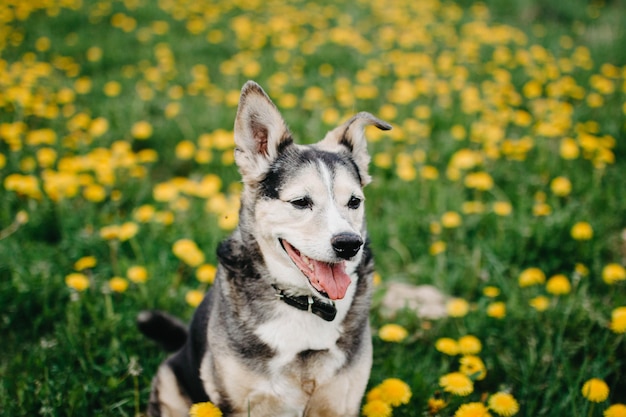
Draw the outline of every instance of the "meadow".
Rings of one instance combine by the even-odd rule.
[[[474,2],[462,0],[324,1],[284,0],[0,0],[0,334],[0,416],[139,416],[145,410],[151,377],[166,354],[136,331],[135,318],[140,310],[159,308],[188,320],[214,278],[216,244],[237,225],[239,176],[233,162],[233,122],[241,85],[250,78],[260,82],[281,110],[297,141],[312,142],[357,111],[368,111],[393,124],[391,132],[368,131],[373,181],[366,190],[370,236],[377,267],[377,284],[372,311],[374,364],[363,408],[364,417],[413,416],[626,416],[626,8],[622,0],[553,2],[527,0]],[[449,297],[444,318],[428,320],[406,309],[391,317],[381,313],[381,301],[390,282],[433,285]]]

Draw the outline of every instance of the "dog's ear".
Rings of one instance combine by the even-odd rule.
[[[248,81],[242,89],[234,127],[235,151],[235,161],[245,182],[255,182],[261,179],[271,163],[285,146],[293,142],[292,137],[278,109],[260,86],[252,81]]]
[[[367,112],[360,112],[341,125],[329,132],[321,142],[319,142],[319,146],[334,151],[349,151],[359,170],[362,186],[364,186],[370,182],[371,178],[368,174],[368,168],[370,157],[367,148],[367,141],[364,132],[366,126],[373,125],[382,130],[390,130],[392,126]]]

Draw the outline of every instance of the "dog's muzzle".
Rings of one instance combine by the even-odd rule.
[[[339,233],[331,238],[331,244],[336,255],[341,258],[346,260],[350,259],[356,255],[360,249],[363,244],[362,238],[358,235],[354,233]]]

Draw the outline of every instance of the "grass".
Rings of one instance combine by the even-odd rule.
[[[623,2],[570,2],[561,6],[526,0],[507,2],[397,1],[382,5],[375,2],[239,2],[118,0],[4,1],[0,1],[0,320],[4,353],[0,361],[0,408],[4,416],[138,415],[144,411],[151,377],[165,354],[136,332],[134,320],[140,309],[159,308],[188,319],[198,296],[208,289],[216,244],[235,226],[239,178],[232,161],[232,128],[239,87],[250,77],[261,83],[278,104],[296,137],[310,143],[356,111],[369,111],[395,125],[389,134],[369,131],[373,181],[366,191],[370,233],[381,282],[372,309],[375,354],[370,389],[393,377],[406,382],[412,394],[408,402],[393,409],[393,416],[470,415],[462,405],[487,402],[495,392],[510,392],[517,401],[520,416],[600,416],[626,402],[626,342],[618,308],[626,306],[626,189],[623,178],[626,167],[626,64]],[[468,307],[468,312],[438,320],[420,319],[407,310],[390,319],[379,312],[387,282],[431,284]],[[467,397],[444,391],[439,378],[459,369],[460,354],[443,354],[434,346],[443,338],[459,339],[470,334],[479,339],[486,378],[474,381]],[[581,388],[591,378],[603,379],[610,392],[596,403],[587,399]],[[376,331],[389,322],[403,327],[409,335],[399,342],[384,341]],[[200,248],[195,260],[177,258],[171,247],[185,237]],[[532,286],[519,280],[531,267],[542,271]],[[144,268],[147,280],[128,273],[132,265]],[[436,397],[446,402],[441,410],[428,409]],[[570,286],[556,285],[553,276],[562,275]],[[492,407],[492,416],[507,412]]]

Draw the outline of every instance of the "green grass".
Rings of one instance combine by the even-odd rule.
[[[393,410],[393,416],[428,416],[427,400],[439,395],[449,403],[438,415],[453,416],[461,404],[485,401],[495,392],[508,391],[519,401],[519,416],[601,416],[611,404],[626,403],[626,342],[624,334],[609,329],[613,310],[626,306],[625,280],[608,285],[601,276],[606,265],[626,263],[626,62],[623,1],[599,2],[572,1],[559,6],[531,0],[473,2],[403,1],[388,2],[241,2],[117,0],[0,2],[0,200],[0,328],[4,351],[0,363],[0,409],[3,416],[137,415],[145,409],[151,378],[165,354],[135,331],[134,317],[143,309],[160,308],[188,320],[194,308],[185,301],[189,292],[209,288],[172,251],[173,242],[186,237],[196,242],[209,264],[215,264],[215,246],[231,229],[223,220],[236,214],[239,176],[232,162],[232,138],[220,143],[218,131],[231,132],[239,87],[250,77],[262,84],[280,108],[296,138],[310,143],[356,111],[370,111],[395,125],[388,135],[370,131],[373,182],[366,190],[370,235],[382,284],[377,290],[372,311],[373,329],[392,322],[407,328],[409,335],[402,343],[385,342],[375,333],[371,388],[388,378],[401,378],[413,391],[410,402]],[[435,285],[446,294],[468,301],[471,310],[464,317],[425,321],[406,311],[389,320],[379,313],[386,283],[393,281]],[[455,340],[468,334],[478,337],[487,374],[467,397],[444,393],[438,378],[459,369],[459,358],[436,351],[434,342],[446,336]],[[572,284],[569,294],[554,296],[543,283],[521,288],[517,277],[529,267],[539,268],[547,278],[563,273]],[[149,279],[119,292],[110,290],[109,279],[125,276],[130,265],[145,266]],[[66,277],[76,271],[75,261],[93,255],[97,264],[84,272],[90,286],[80,293],[66,285]],[[602,378],[611,390],[607,399],[595,405],[581,394],[582,385],[591,378]],[[199,197],[190,193],[181,178],[197,182],[210,173],[222,179],[219,190]],[[129,239],[104,239],[101,229],[130,222],[139,228]],[[570,231],[577,222],[589,222],[594,234],[589,240],[574,240]],[[153,133],[146,139],[133,138],[132,129],[139,120],[149,122]],[[474,173],[486,173],[493,183],[477,189],[465,183]],[[452,211],[462,215],[459,227],[442,228],[442,214]],[[493,301],[505,302],[507,312],[503,318],[488,317],[487,310]],[[567,177],[572,189],[559,196],[550,186],[556,177]],[[177,153],[177,145],[185,140],[195,144],[195,156],[188,160]],[[463,167],[454,164],[461,150],[472,150],[475,159]],[[165,182],[178,192],[174,198],[159,198],[156,192]],[[528,304],[538,296],[547,296],[548,308],[540,312]],[[138,208],[148,205],[158,214],[144,221],[137,217]],[[119,95],[107,96],[103,87],[114,80],[122,87]],[[579,153],[570,159],[561,152],[567,137]],[[510,203],[510,215],[495,214],[493,204]],[[106,127],[99,133],[89,129],[97,118],[107,119]],[[50,141],[36,142],[41,128],[54,132]],[[495,300],[482,293],[489,286],[500,289]],[[443,253],[430,254],[437,241],[446,244]],[[156,161],[141,160],[148,150],[158,156]],[[103,198],[85,193],[96,188]]]

